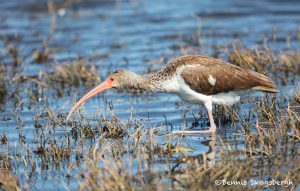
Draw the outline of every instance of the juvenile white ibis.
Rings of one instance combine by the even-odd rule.
[[[212,104],[232,105],[240,100],[240,96],[236,94],[238,91],[251,89],[274,93],[278,92],[274,83],[269,77],[253,71],[244,69],[221,60],[204,56],[192,55],[181,57],[170,62],[157,72],[148,74],[140,75],[123,69],[119,69],[111,73],[106,80],[86,94],[73,106],[68,115],[66,121],[69,121],[71,115],[77,107],[91,97],[108,89],[113,88],[129,90],[134,90],[144,92],[157,92],[177,94],[184,101],[195,104],[204,104],[208,112],[210,127],[208,130],[194,131],[177,131],[172,133],[198,134],[199,133],[215,133],[216,129],[213,118],[212,111]]]

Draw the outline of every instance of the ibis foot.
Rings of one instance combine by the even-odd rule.
[[[179,131],[174,131],[169,134],[171,135],[189,135],[206,134],[210,134],[214,135],[216,131],[216,127],[214,122],[213,117],[211,110],[208,110],[208,114],[210,123],[210,128],[207,130],[199,130],[191,131],[187,130]]]
[[[205,134],[215,134],[216,130],[216,128],[214,127],[209,128],[211,129],[205,130],[198,130],[192,131],[188,130],[178,131],[174,131],[169,134],[171,135],[190,135]]]

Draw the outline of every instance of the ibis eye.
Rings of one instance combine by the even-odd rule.
[[[111,77],[111,81],[114,81],[113,77],[112,79]]]

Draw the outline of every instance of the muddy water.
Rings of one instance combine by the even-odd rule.
[[[160,68],[168,60],[184,54],[178,47],[198,46],[197,53],[213,55],[215,46],[228,47],[234,42],[239,41],[247,47],[262,46],[266,41],[274,50],[299,49],[299,42],[295,33],[300,22],[300,2],[291,0],[287,1],[248,1],[230,0],[216,3],[208,0],[199,1],[195,0],[181,1],[177,0],[155,1],[89,1],[82,3],[64,4],[57,2],[54,13],[49,14],[46,1],[0,1],[0,35],[2,39],[0,43],[0,58],[3,63],[9,64],[11,59],[7,55],[6,45],[17,47],[19,56],[23,58],[23,75],[37,75],[41,70],[46,71],[50,68],[44,63],[34,63],[31,55],[34,50],[43,50],[43,41],[49,37],[48,45],[53,51],[53,59],[50,64],[55,65],[80,58],[84,58],[95,65],[100,75],[104,77],[111,71],[120,67],[128,69],[138,73],[143,73]],[[109,91],[88,101],[85,105],[86,116],[92,119],[97,109],[101,113],[108,114],[109,105],[113,104],[113,110],[120,119],[127,120],[130,116],[130,111],[134,113],[133,118],[146,121],[150,127],[168,126],[168,130],[189,127],[198,122],[197,129],[206,128],[208,121],[206,117],[206,112],[202,106],[191,106],[182,102],[176,96],[160,94],[144,95],[135,95],[123,92]],[[25,93],[21,94],[23,100],[19,105],[15,105],[9,100],[2,106],[0,114],[0,132],[6,134],[10,147],[15,149],[19,149],[20,139],[16,116],[23,120],[22,134],[26,136],[25,144],[31,141],[35,135],[33,116],[40,112],[44,112],[48,107],[55,112],[66,114],[72,106],[72,100],[79,97],[90,89],[82,87],[76,89],[66,89],[63,97],[57,97],[54,91],[50,90],[44,93],[48,96],[42,98],[37,102],[31,104]],[[28,186],[34,189],[46,188],[50,189],[54,183],[61,188],[60,179],[56,179],[55,175],[64,176],[63,167],[57,170],[41,171],[42,176],[37,176],[34,185]],[[203,137],[192,137],[186,139],[195,151],[190,154],[196,156],[209,150],[207,143]],[[246,116],[251,108],[255,107],[255,98],[261,99],[263,95],[258,93],[253,93],[246,96],[251,103],[246,101],[241,104],[239,112],[241,119]],[[234,146],[241,147],[242,138],[233,139],[228,133],[239,129],[239,124],[232,126],[223,126],[220,131],[224,139],[229,138],[228,142]],[[26,170],[25,166],[18,166],[17,176],[22,184],[26,184]],[[296,87],[296,81],[282,88],[283,92],[294,93],[290,90]],[[77,188],[77,182],[74,180],[66,185],[71,188]],[[58,130],[56,136],[61,136],[65,130]],[[276,44],[272,41],[276,30]],[[44,177],[48,173],[53,177],[48,179]],[[226,59],[225,53],[219,56]],[[53,31],[50,26],[54,20]],[[162,56],[167,59],[160,62]],[[1,148],[7,149],[6,145]],[[163,162],[160,166],[165,167]],[[183,117],[186,112],[186,118]]]

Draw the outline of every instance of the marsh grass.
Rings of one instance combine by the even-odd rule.
[[[64,84],[67,85],[75,87],[85,86],[88,87],[95,85],[101,81],[100,77],[96,71],[95,67],[96,66],[92,65],[87,66],[84,60],[80,60],[73,63],[64,65],[59,65],[55,66],[53,72],[47,74],[46,79],[47,80],[49,84],[53,84],[57,83],[63,86]]]
[[[190,137],[165,135],[169,130],[164,123],[154,126],[149,126],[145,120],[139,119],[132,110],[127,120],[118,118],[118,114],[112,109],[107,112],[97,112],[91,120],[80,106],[72,121],[65,123],[66,112],[48,108],[49,91],[56,91],[54,98],[62,96],[70,89],[81,87],[91,87],[101,81],[95,67],[83,60],[47,66],[49,71],[42,71],[36,75],[25,75],[21,72],[11,78],[15,67],[22,67],[18,53],[11,52],[11,57],[15,59],[16,66],[10,67],[4,64],[0,66],[0,102],[6,105],[6,100],[12,95],[17,101],[12,119],[7,119],[8,122],[15,121],[18,135],[14,144],[4,129],[0,134],[0,143],[2,148],[0,159],[0,188],[15,190],[21,189],[25,190],[42,187],[43,183],[49,181],[61,182],[67,190],[74,181],[80,190],[232,190],[240,189],[249,190],[264,189],[262,185],[245,186],[241,185],[236,186],[215,185],[216,180],[238,181],[243,180],[292,180],[293,184],[285,190],[294,190],[300,181],[299,173],[300,139],[300,86],[293,96],[280,95],[264,96],[255,101],[249,99],[253,107],[249,111],[249,115],[240,117],[239,105],[233,108],[215,106],[215,122],[221,126],[239,126],[236,130],[231,133],[235,136],[229,140],[219,132],[216,137],[200,136],[198,141],[208,147],[208,151],[195,155],[195,148],[190,143]],[[280,53],[272,51],[265,47],[260,49],[251,49],[233,46],[233,49],[217,50],[227,54],[229,61],[244,68],[248,68],[268,74],[278,80],[282,84],[294,84],[300,73],[300,57],[298,52],[289,51]],[[35,113],[29,125],[32,129],[25,129],[24,118],[20,113],[23,99],[29,99],[33,106],[37,103],[42,104],[35,107],[40,111]],[[244,140],[238,146],[229,144],[236,138]],[[270,189],[286,189],[283,187],[275,186]],[[48,59],[38,58],[41,63]],[[198,121],[192,125],[198,127]],[[166,60],[162,59],[158,64]]]
[[[101,81],[100,77],[97,73],[94,65],[86,64],[83,60],[76,62],[66,63],[63,65],[59,65],[55,66],[47,72],[41,71],[36,75],[25,75],[21,72],[17,69],[8,66],[4,64],[0,64],[0,106],[9,102],[13,102],[15,106],[22,103],[22,99],[29,98],[31,104],[34,104],[35,102],[43,100],[47,102],[48,97],[47,90],[55,90],[57,97],[62,97],[66,93],[65,89],[71,89],[77,87],[91,87],[95,85]],[[25,93],[27,97],[24,97],[23,93]]]
[[[0,188],[1,190],[18,191],[20,190],[19,185],[16,179],[8,170],[0,169]]]
[[[278,189],[294,190],[296,185],[300,182],[299,169],[299,143],[300,139],[299,115],[289,107],[280,110],[274,103],[268,111],[258,110],[263,119],[255,124],[254,131],[246,131],[241,135],[245,138],[244,146],[245,150],[237,150],[228,145],[223,144],[221,139],[217,141],[220,143],[216,152],[215,147],[215,139],[210,142],[211,154],[214,153],[212,158],[205,154],[199,157],[190,157],[186,155],[190,149],[179,143],[184,143],[184,136],[174,142],[174,137],[163,141],[149,130],[144,133],[144,137],[139,138],[128,136],[136,143],[132,150],[126,150],[126,142],[115,142],[108,146],[102,136],[98,141],[95,146],[93,154],[85,160],[85,165],[86,173],[80,184],[82,190],[90,189],[95,190],[139,190],[150,189],[159,190],[163,189],[172,190],[206,190],[204,189],[213,190],[217,189],[228,190],[232,190],[233,186],[216,186],[215,180],[237,181],[246,180],[250,182],[252,180],[258,180],[271,181],[272,179],[286,181],[291,180],[294,184],[288,187],[274,186]],[[150,161],[157,157],[165,161],[174,160],[174,164],[160,172],[154,170]],[[256,190],[264,188],[264,185],[259,185],[255,184],[246,186],[240,185],[234,187],[234,189]],[[128,164],[127,158],[123,156],[123,152],[128,153],[132,152],[133,157]],[[168,188],[161,183],[167,179],[172,180]],[[131,163],[136,162],[139,164],[136,170],[132,168]],[[275,116],[272,110],[278,110],[275,118],[271,120],[269,116]],[[166,151],[167,149],[172,147],[174,152]],[[110,155],[116,151],[120,154]],[[160,149],[165,152],[157,152]],[[140,141],[145,138],[146,142]],[[267,116],[261,112],[268,113]],[[162,147],[165,144],[170,146]]]

